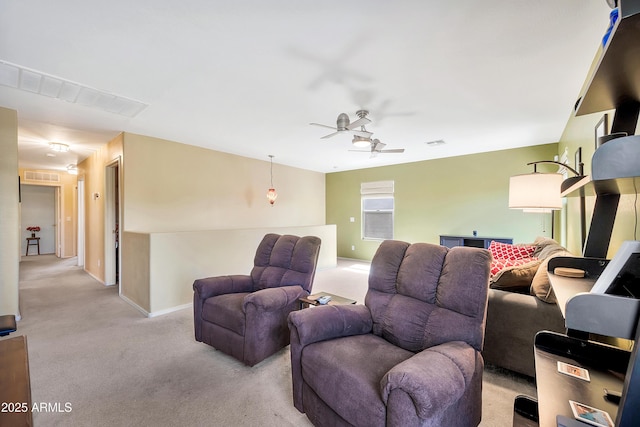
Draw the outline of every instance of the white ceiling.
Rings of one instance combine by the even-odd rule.
[[[20,163],[22,167],[60,169],[79,161],[123,130],[268,161],[272,153],[274,162],[321,172],[331,172],[556,142],[560,137],[608,24],[609,8],[604,0],[569,0],[345,1],[246,0],[242,1],[196,0],[92,0],[0,0],[0,60],[76,83],[141,102],[149,106],[132,118],[0,85],[0,106],[18,110]],[[404,154],[383,154],[371,159],[366,153],[350,152],[350,136],[319,139],[331,131],[309,125],[310,121],[334,126],[338,113],[347,113],[354,121],[359,108],[370,109],[368,129],[390,148],[406,148]],[[70,144],[72,152],[46,158],[49,140]],[[426,141],[445,139],[445,145],[429,146]]]

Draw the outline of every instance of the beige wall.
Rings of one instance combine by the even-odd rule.
[[[0,314],[13,314],[19,317],[19,291],[20,231],[20,223],[18,171],[17,126],[17,111],[0,107],[0,242]]]
[[[77,176],[68,174],[66,171],[52,170],[26,169],[30,171],[57,173],[60,177],[60,182],[54,184],[37,181],[30,181],[25,178],[25,168],[20,168],[19,171],[22,185],[33,185],[57,187],[59,190],[57,197],[59,198],[59,212],[55,213],[59,220],[59,224],[58,247],[56,249],[56,255],[65,258],[72,257],[77,255]],[[22,228],[22,235],[25,236],[26,231]]]
[[[266,192],[269,187],[270,167],[268,160],[262,161],[150,137],[126,133],[124,137],[124,156],[126,163],[124,182],[125,194],[124,200],[126,231],[142,232],[185,231],[256,227],[275,227],[325,224],[324,174],[276,164],[273,165],[274,185],[279,195],[275,205],[271,206],[267,203]]]
[[[122,232],[164,232],[320,225],[325,224],[324,174],[274,164],[274,184],[279,194],[276,204],[272,207],[267,203],[266,194],[269,183],[269,162],[257,160],[136,134],[123,133],[79,165],[79,179],[85,180],[86,220],[85,270],[104,283],[105,167],[115,159],[121,158],[121,187],[122,215],[120,227]],[[138,256],[123,240],[121,250],[123,260]],[[134,293],[127,296],[145,307],[144,295]],[[97,192],[102,196],[96,199],[92,195]]]
[[[234,274],[250,274],[256,249],[265,234],[272,232],[280,234],[311,235],[320,237],[322,241],[317,269],[336,267],[336,228],[332,225],[313,226],[214,230],[183,232],[141,233],[124,232],[123,246],[127,255],[123,257],[123,266],[121,288],[123,297],[147,315],[152,316],[181,308],[191,303],[193,296],[192,284],[197,278]]]
[[[470,236],[475,229],[483,237],[511,237],[516,242],[531,242],[538,236],[551,236],[551,214],[532,214],[508,208],[509,176],[530,173],[534,169],[526,163],[538,160],[552,160],[558,149],[556,143],[544,145],[425,161],[406,164],[327,174],[327,223],[337,224],[338,242],[338,256],[361,259],[371,259],[380,242],[373,240],[362,240],[360,183],[364,182],[390,180],[395,182],[394,238],[411,242],[422,242],[439,243],[439,236],[448,234]],[[350,222],[352,216],[356,221]]]

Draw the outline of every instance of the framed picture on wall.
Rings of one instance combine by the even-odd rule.
[[[609,131],[608,130],[608,116],[606,113],[598,122],[595,127],[595,149],[596,149],[601,145],[600,142],[600,137],[602,137],[608,135]]]

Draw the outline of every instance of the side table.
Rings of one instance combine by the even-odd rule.
[[[39,243],[40,237],[28,237],[26,238],[27,242],[27,246],[25,256],[28,256],[29,252],[29,246],[36,246],[37,244],[37,254],[40,255],[40,250]]]
[[[318,306],[320,305],[317,301],[318,298],[322,296],[330,296],[331,300],[325,305],[343,305],[356,304],[356,300],[350,299],[326,292],[319,292],[299,299],[300,304],[300,308],[307,308],[310,306]]]

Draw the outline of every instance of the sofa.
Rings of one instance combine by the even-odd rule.
[[[513,245],[491,242],[489,249],[493,257],[488,300],[485,339],[483,353],[485,363],[510,370],[531,377],[535,377],[534,346],[535,335],[542,330],[565,333],[565,322],[548,279],[547,272],[549,260],[557,256],[574,256],[554,240],[544,237],[538,237],[533,243]]]

